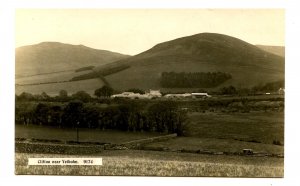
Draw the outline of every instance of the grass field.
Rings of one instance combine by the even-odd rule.
[[[189,121],[187,128],[188,135],[194,137],[207,138],[228,139],[232,139],[248,141],[255,140],[263,143],[272,144],[274,140],[279,140],[282,144],[284,141],[284,112],[260,112],[238,113],[203,113],[195,112],[188,115]]]
[[[258,152],[272,154],[284,154],[284,146],[274,145],[272,140],[279,140],[283,145],[284,139],[284,119],[283,112],[260,112],[238,113],[213,113],[209,112],[203,113],[195,112],[193,113],[189,113],[188,118],[189,122],[186,126],[187,137],[178,137],[167,141],[148,144],[144,147],[147,149],[168,148],[171,150],[190,150],[195,151],[200,150],[204,150],[212,152],[242,152],[243,149],[251,149],[255,152]]]
[[[194,154],[163,152],[137,151],[133,150],[126,150],[124,151],[104,151],[103,153],[90,156],[79,156],[44,154],[34,154],[16,153],[15,157],[16,159],[15,173],[20,174],[56,175],[105,175],[124,176],[128,175],[135,176],[184,176],[227,177],[283,177],[284,173],[283,168],[283,159],[279,158],[247,157],[225,156],[213,156]],[[103,157],[103,166],[28,166],[27,163],[29,157],[45,157],[50,158],[77,157]]]
[[[66,82],[60,83],[47,84],[33,85],[28,85],[22,86],[16,85],[15,88],[15,93],[18,95],[22,93],[23,92],[27,92],[33,94],[40,94],[45,91],[48,95],[52,96],[56,96],[58,95],[60,90],[66,90],[68,93],[70,95],[77,92],[78,91],[84,91],[90,94],[90,95],[94,95],[94,91],[99,88],[100,88],[104,85],[103,81],[97,78],[96,79],[92,79],[79,81]]]
[[[177,138],[162,142],[158,142],[146,145],[146,148],[166,147],[172,150],[178,150],[182,149],[189,150],[206,150],[214,152],[240,152],[244,149],[248,148],[252,149],[256,152],[261,152],[273,154],[284,154],[284,146],[274,145],[272,140],[279,140],[283,145],[284,139],[284,122],[283,113],[279,112],[261,112],[239,113],[202,113],[197,112],[188,114],[189,121],[186,127],[187,137],[177,137]],[[158,133],[123,132],[117,131],[105,131],[93,129],[79,129],[79,135],[80,141],[110,143],[119,143],[161,135]],[[27,126],[21,125],[16,125],[15,136],[19,138],[54,139],[66,141],[76,140],[76,129],[63,129],[41,126],[31,125]]]
[[[218,152],[227,152],[229,153],[242,152],[243,149],[251,149],[255,152],[259,153],[274,154],[284,154],[284,148],[285,147],[271,144],[256,143],[227,139],[206,138],[186,137],[179,137],[177,138],[171,139],[167,141],[153,143],[145,145],[144,149],[158,149],[167,148],[173,151],[184,150],[191,151],[195,151],[199,150],[213,152],[217,153]]]
[[[107,131],[87,129],[79,129],[79,141],[84,142],[89,142],[112,143],[116,143],[116,144],[134,140],[147,138],[157,136],[161,134],[157,133],[149,133],[131,132],[111,131]],[[76,129],[63,129],[41,126],[35,126],[31,125],[27,126],[21,125],[16,125],[15,130],[15,138],[25,138],[32,139],[30,138],[41,139],[48,139],[52,140],[54,139],[64,141],[76,141]]]

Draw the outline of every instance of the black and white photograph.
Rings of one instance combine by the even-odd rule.
[[[15,9],[15,110],[14,114],[15,174],[22,175],[120,176],[169,177],[265,178],[285,178],[285,9],[111,9]]]

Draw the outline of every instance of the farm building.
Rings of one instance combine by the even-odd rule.
[[[157,97],[161,97],[162,96],[159,90],[150,90],[149,93],[142,94],[138,93],[130,92],[124,92],[120,94],[116,94],[111,96],[111,98],[122,98],[139,99],[149,99]]]
[[[151,90],[150,88],[149,93],[145,93],[148,94],[149,96],[156,97],[161,97],[162,95],[160,92],[160,90]]]
[[[140,94],[139,93],[127,92],[122,92],[124,93],[112,95],[111,98],[132,98],[133,99],[139,96]]]

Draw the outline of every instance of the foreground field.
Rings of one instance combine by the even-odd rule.
[[[90,156],[42,154],[34,154],[16,153],[16,159],[15,174],[22,174],[55,175],[98,175],[103,176],[107,175],[122,176],[190,176],[215,177],[283,177],[284,173],[283,168],[283,159],[279,158],[249,157],[225,156],[214,156],[182,153],[164,152],[139,151],[131,150],[125,150],[123,151],[104,151],[103,153]],[[103,166],[28,166],[27,163],[29,157],[36,157],[59,158],[72,157],[76,158],[85,157],[103,157]]]
[[[79,129],[79,141],[84,142],[89,142],[112,143],[116,143],[116,144],[134,140],[147,138],[157,136],[161,134],[157,133],[148,133],[132,132],[110,131],[104,131],[93,129]],[[58,140],[65,141],[76,141],[76,129],[63,129],[51,127],[39,126],[29,125],[31,126],[17,125],[15,127],[15,138],[23,138],[32,139],[30,138],[41,139]]]

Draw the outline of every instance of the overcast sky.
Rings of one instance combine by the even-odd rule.
[[[236,37],[252,44],[277,45],[285,46],[285,21],[283,9],[271,9],[267,10],[259,9],[237,9],[233,10],[227,9],[126,9],[116,9],[112,10],[104,9],[18,9],[16,12],[15,43],[16,47],[27,45],[35,44],[46,41],[52,41],[73,44],[81,44],[89,47],[117,52],[125,54],[135,55],[148,49],[161,42],[199,33],[206,32],[220,33]]]

